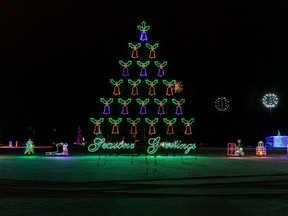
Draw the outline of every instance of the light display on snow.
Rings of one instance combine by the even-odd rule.
[[[141,33],[139,38],[141,42],[142,42],[146,41],[147,43],[148,39],[147,32],[150,28],[150,26],[145,24],[147,23],[144,21],[140,24],[142,25],[138,25],[137,28],[139,31],[140,29],[140,33]]]
[[[166,80],[163,80],[163,84],[165,84],[167,86],[166,93],[167,96],[172,96],[174,93],[173,86],[175,85],[176,81],[174,80],[170,81],[170,82]]]
[[[134,149],[135,147],[135,143],[124,143],[126,142],[107,143],[105,142],[105,138],[100,138],[96,137],[93,142],[93,143],[88,145],[88,151],[91,152],[95,152],[99,150],[100,148],[105,149],[115,150],[126,149]]]
[[[192,118],[188,120],[184,118],[181,118],[181,122],[185,124],[185,130],[184,134],[187,135],[191,135],[192,133],[192,128],[191,126],[194,121],[194,118]]]
[[[159,53],[160,45],[149,39],[148,43],[147,31],[151,28],[143,21],[137,28],[141,34],[138,41],[130,41],[126,46],[129,55],[117,62],[119,73],[115,73],[116,77],[111,77],[110,82],[112,85],[110,98],[100,98],[100,108],[103,102],[103,118],[89,118],[94,125],[93,133],[98,138],[107,138],[107,142],[111,142],[108,146],[98,139],[97,144],[101,143],[111,149],[120,149],[122,144],[129,140],[134,140],[142,144],[147,144],[148,139],[160,135],[165,137],[165,141],[162,144],[169,149],[176,143],[180,144],[180,141],[175,141],[179,136],[187,138],[186,135],[192,135],[192,123],[194,123],[194,119],[189,117],[184,119],[182,115],[190,114],[185,109],[189,106],[185,99],[181,98],[179,93],[183,90],[182,82],[168,78],[167,67],[168,63],[164,59],[159,62]],[[92,149],[97,148],[95,143]],[[116,142],[116,147],[111,146]],[[113,74],[108,71],[106,74]]]
[[[137,61],[137,64],[140,68],[140,77],[146,77],[147,75],[147,67],[150,63],[150,61],[143,62],[139,61]]]
[[[174,134],[174,128],[173,126],[177,120],[176,118],[169,119],[165,118],[163,118],[163,121],[167,124],[166,133],[167,134],[169,135]]]
[[[167,64],[167,61],[165,61],[161,63],[157,61],[154,61],[154,64],[158,67],[158,71],[157,75],[158,77],[162,77],[166,75],[165,74],[164,68]]]
[[[175,113],[177,115],[182,115],[183,114],[182,109],[182,105],[185,101],[185,99],[177,100],[174,98],[173,97],[172,102],[175,106],[176,104]]]
[[[157,112],[158,115],[164,115],[165,113],[164,105],[167,103],[167,99],[166,98],[160,101],[159,99],[155,98],[154,97],[154,101],[158,106],[159,104]]]
[[[124,77],[128,77],[129,75],[129,67],[132,63],[132,61],[130,60],[126,62],[124,62],[121,60],[120,59],[119,64],[123,67],[122,72],[122,76]]]
[[[131,102],[132,100],[133,99],[129,98],[125,100],[121,99],[123,98],[118,98],[118,103],[120,103],[122,105],[121,112],[122,115],[126,115],[130,113],[129,112],[128,106]]]
[[[286,135],[281,135],[280,131],[278,130],[277,136],[269,136],[265,138],[265,143],[267,147],[283,148],[287,148],[285,147],[288,146],[288,136]]]
[[[227,156],[232,156],[237,157],[242,156],[240,157],[244,156],[245,153],[244,152],[241,142],[241,140],[237,140],[237,144],[235,143],[228,143],[227,146]]]
[[[230,106],[228,98],[224,97],[218,97],[215,101],[215,106],[218,111],[224,111],[228,110],[229,106]]]
[[[111,118],[108,118],[108,121],[113,125],[112,128],[111,134],[119,134],[119,123],[123,122],[122,121],[122,118],[115,119]]]
[[[227,146],[227,156],[236,156],[236,145],[237,147],[236,143],[228,143]]]
[[[174,91],[175,93],[179,93],[183,91],[183,85],[181,81],[176,81],[174,85]]]
[[[128,46],[131,48],[132,48],[131,58],[135,59],[139,57],[138,54],[138,48],[142,47],[141,46],[141,43],[138,43],[134,45],[135,44],[129,43],[128,42]]]
[[[54,146],[56,146],[56,151],[50,152],[45,152],[46,155],[52,155],[50,156],[57,155],[57,156],[64,155],[68,155],[68,143],[64,142],[66,143],[64,143],[60,142],[62,143],[58,143]]]
[[[136,135],[134,134],[138,134],[137,126],[137,122],[138,124],[140,122],[140,118],[136,118],[135,120],[130,119],[132,118],[127,118],[127,123],[128,121],[131,125],[130,132],[130,134]]]
[[[112,103],[114,99],[112,98],[111,98],[107,100],[103,99],[105,98],[100,98],[100,100],[104,105],[103,114],[106,115],[110,114],[111,112],[111,108],[110,104]]]
[[[73,143],[76,145],[86,146],[84,145],[86,144],[85,139],[82,133],[81,127],[79,126],[78,125],[77,132],[76,141]]]
[[[150,99],[148,98],[144,99],[146,100],[142,100],[138,98],[137,97],[136,102],[140,105],[140,109],[139,114],[141,115],[145,115],[147,114],[147,110],[146,105],[149,103]]]
[[[266,147],[264,145],[263,141],[260,140],[258,143],[258,146],[256,148],[256,156],[261,157],[266,156]]]
[[[123,82],[123,79],[120,79],[117,81],[113,79],[110,79],[110,82],[113,86],[114,84],[113,95],[117,96],[121,94],[120,87],[120,86]]]
[[[102,133],[101,130],[101,124],[104,120],[104,118],[94,119],[96,118],[90,118],[90,121],[95,124],[93,132],[93,134],[97,135]]]
[[[146,43],[146,46],[149,50],[150,48],[149,55],[150,60],[151,59],[155,59],[156,57],[155,49],[158,47],[158,43],[156,43],[153,45],[152,45],[148,43]]]
[[[267,95],[266,93],[262,99],[262,101],[265,107],[270,108],[270,109],[275,107],[278,103],[278,98],[275,94],[271,93],[268,93]]]
[[[196,149],[196,144],[194,143],[181,143],[181,141],[177,140],[173,142],[160,142],[161,138],[159,137],[155,138],[150,138],[148,141],[149,146],[147,149],[147,153],[150,154],[154,154],[157,152],[159,148],[166,149],[172,149],[185,150],[184,153],[187,154],[192,150]]]
[[[63,143],[63,150],[62,155],[68,155],[68,143]]]
[[[139,94],[138,87],[138,86],[141,82],[141,79],[134,80],[130,79],[128,79],[128,83],[132,85],[131,94],[131,95],[135,96]]]
[[[244,156],[245,153],[244,152],[241,139],[237,140],[236,152],[236,156]]]
[[[28,154],[29,155],[34,154],[34,142],[30,139],[26,142],[26,146],[25,149],[24,154]]]
[[[155,85],[158,83],[158,79],[153,80],[153,81],[146,79],[145,82],[148,86],[149,85],[148,95],[152,96],[156,95]]]
[[[148,118],[145,118],[145,122],[149,124],[148,133],[149,135],[153,135],[156,134],[156,130],[155,125],[158,121],[158,118],[154,118],[153,120]]]

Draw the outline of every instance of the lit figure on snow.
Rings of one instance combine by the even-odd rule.
[[[266,156],[266,147],[264,147],[264,145],[263,141],[260,140],[258,143],[258,146],[256,148],[256,156],[261,157]]]
[[[119,134],[119,123],[123,122],[122,121],[122,118],[119,118],[115,120],[116,119],[110,118],[108,119],[111,124],[113,124],[112,128],[112,132],[110,133],[115,134]]]
[[[185,99],[177,100],[174,98],[172,99],[172,103],[176,105],[176,107],[175,114],[178,115],[183,115],[182,109],[182,105],[185,101]]]
[[[77,130],[77,134],[76,141],[73,143],[76,145],[80,145],[85,146],[86,142],[85,143],[85,138],[83,136],[82,131],[80,126],[78,126]]]
[[[134,95],[138,95],[138,86],[141,82],[141,79],[138,79],[134,81],[130,79],[128,79],[128,83],[132,85],[131,95],[136,96]]]
[[[150,48],[149,54],[149,58],[152,59],[156,58],[156,55],[155,50],[158,46],[158,43],[156,43],[153,45],[152,45],[148,43],[146,43],[146,46],[149,50]]]
[[[157,114],[160,115],[164,115],[165,113],[164,106],[167,102],[167,99],[166,98],[161,101],[160,100],[155,98],[154,101],[158,106],[159,104]]]
[[[236,143],[228,143],[227,148],[227,156],[236,156],[236,145],[237,147]]]
[[[113,101],[113,98],[108,99],[110,100],[105,100],[104,98],[100,98],[100,100],[104,105],[104,107],[103,114],[107,115],[111,113],[111,110],[110,105]]]
[[[191,135],[192,133],[192,128],[191,126],[194,121],[194,118],[192,118],[188,120],[184,119],[186,118],[181,118],[181,122],[185,124],[185,129],[184,134],[187,135]]]
[[[140,105],[140,109],[139,114],[144,115],[148,114],[147,113],[146,104],[147,106],[147,103],[151,100],[148,98],[144,99],[146,100],[141,100],[138,98],[137,97],[136,102]]]
[[[131,48],[132,48],[131,58],[135,59],[139,57],[138,54],[138,48],[142,47],[141,46],[141,43],[138,43],[134,45],[135,44],[129,43],[128,42],[128,46]]]
[[[166,119],[168,118],[163,118],[163,120],[167,125],[166,134],[170,135],[173,134],[174,134],[174,129],[173,125],[176,121],[178,119],[174,118],[171,120]]]
[[[120,86],[123,82],[123,79],[121,79],[117,81],[113,80],[115,79],[110,79],[110,82],[113,86],[114,84],[113,95],[115,95],[116,96],[121,94],[120,87]]]
[[[166,93],[167,96],[171,96],[175,93],[172,92],[174,92],[173,88],[173,84],[174,86],[176,82],[177,81],[173,80],[169,82],[167,80],[163,80],[163,83],[167,86]]]
[[[66,143],[63,143],[63,148],[62,155],[68,155],[68,143],[64,142]]]
[[[122,76],[125,77],[129,76],[129,67],[132,63],[132,61],[131,60],[127,62],[123,62],[121,59],[119,62],[119,64],[123,67],[122,72]]]
[[[34,143],[30,138],[26,143],[26,147],[24,153],[25,154],[31,155],[31,153],[34,154]]]
[[[236,152],[236,156],[244,156],[244,153],[241,141],[241,139],[237,140]]]
[[[93,134],[97,135],[102,133],[101,130],[101,124],[104,120],[104,118],[94,119],[95,118],[90,118],[90,121],[95,124],[93,132]]]
[[[159,63],[158,61],[154,61],[154,64],[158,67],[158,71],[157,76],[159,77],[163,77],[165,74],[164,68],[167,64],[167,61],[162,62],[164,63]]]
[[[131,125],[130,134],[136,135],[138,133],[137,128],[137,123],[141,122],[140,121],[140,118],[136,118],[135,120],[130,119],[132,118],[127,118],[127,120]]]
[[[129,102],[130,104],[132,99],[130,98],[126,100],[124,100],[120,98],[118,98],[118,103],[122,104],[121,114],[124,115],[130,114],[129,113],[128,106]]]
[[[260,140],[258,143],[258,146],[263,147],[264,145],[263,141]]]
[[[156,95],[155,85],[158,83],[158,79],[156,79],[152,81],[151,81],[147,79],[146,78],[145,82],[148,86],[149,85],[148,95],[152,96],[155,95]]]
[[[56,151],[51,152],[47,152],[44,154],[49,155],[68,155],[68,143],[65,143],[61,142],[56,144],[55,143],[56,149]],[[61,153],[61,149],[59,149],[59,147],[62,147],[62,151]]]
[[[146,68],[150,63],[150,61],[146,61],[145,63],[140,61],[137,61],[137,65],[141,68],[140,71],[140,76],[142,77],[146,77],[147,75],[147,68]]]
[[[155,125],[158,121],[158,118],[156,118],[152,120],[148,119],[150,118],[145,118],[145,122],[149,124],[148,134],[151,135],[156,134],[156,130]]]
[[[147,43],[148,39],[147,32],[150,28],[150,26],[146,25],[146,22],[144,21],[140,24],[142,25],[138,25],[137,28],[137,29],[141,31],[140,38],[139,38],[141,42],[142,42],[146,41]]]

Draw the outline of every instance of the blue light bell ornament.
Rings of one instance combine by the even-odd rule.
[[[142,31],[140,35],[140,41],[142,42],[146,41],[147,43],[148,39],[147,32],[146,31]]]

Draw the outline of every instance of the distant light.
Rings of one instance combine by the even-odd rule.
[[[227,111],[230,105],[228,98],[224,97],[218,97],[215,101],[215,106],[218,111]]]
[[[274,108],[278,103],[278,98],[275,94],[271,93],[267,93],[267,95],[266,93],[262,99],[262,101],[265,107],[270,108]]]
[[[174,89],[175,93],[179,93],[182,92],[183,88],[183,85],[181,81],[176,81],[176,83],[174,85]]]

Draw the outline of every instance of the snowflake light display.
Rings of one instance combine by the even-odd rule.
[[[215,106],[218,111],[226,111],[229,107],[230,106],[229,101],[226,97],[218,97],[215,101]]]
[[[268,93],[267,95],[266,93],[262,99],[262,101],[265,107],[270,108],[270,109],[275,107],[278,103],[278,98],[275,94],[271,93]]]

